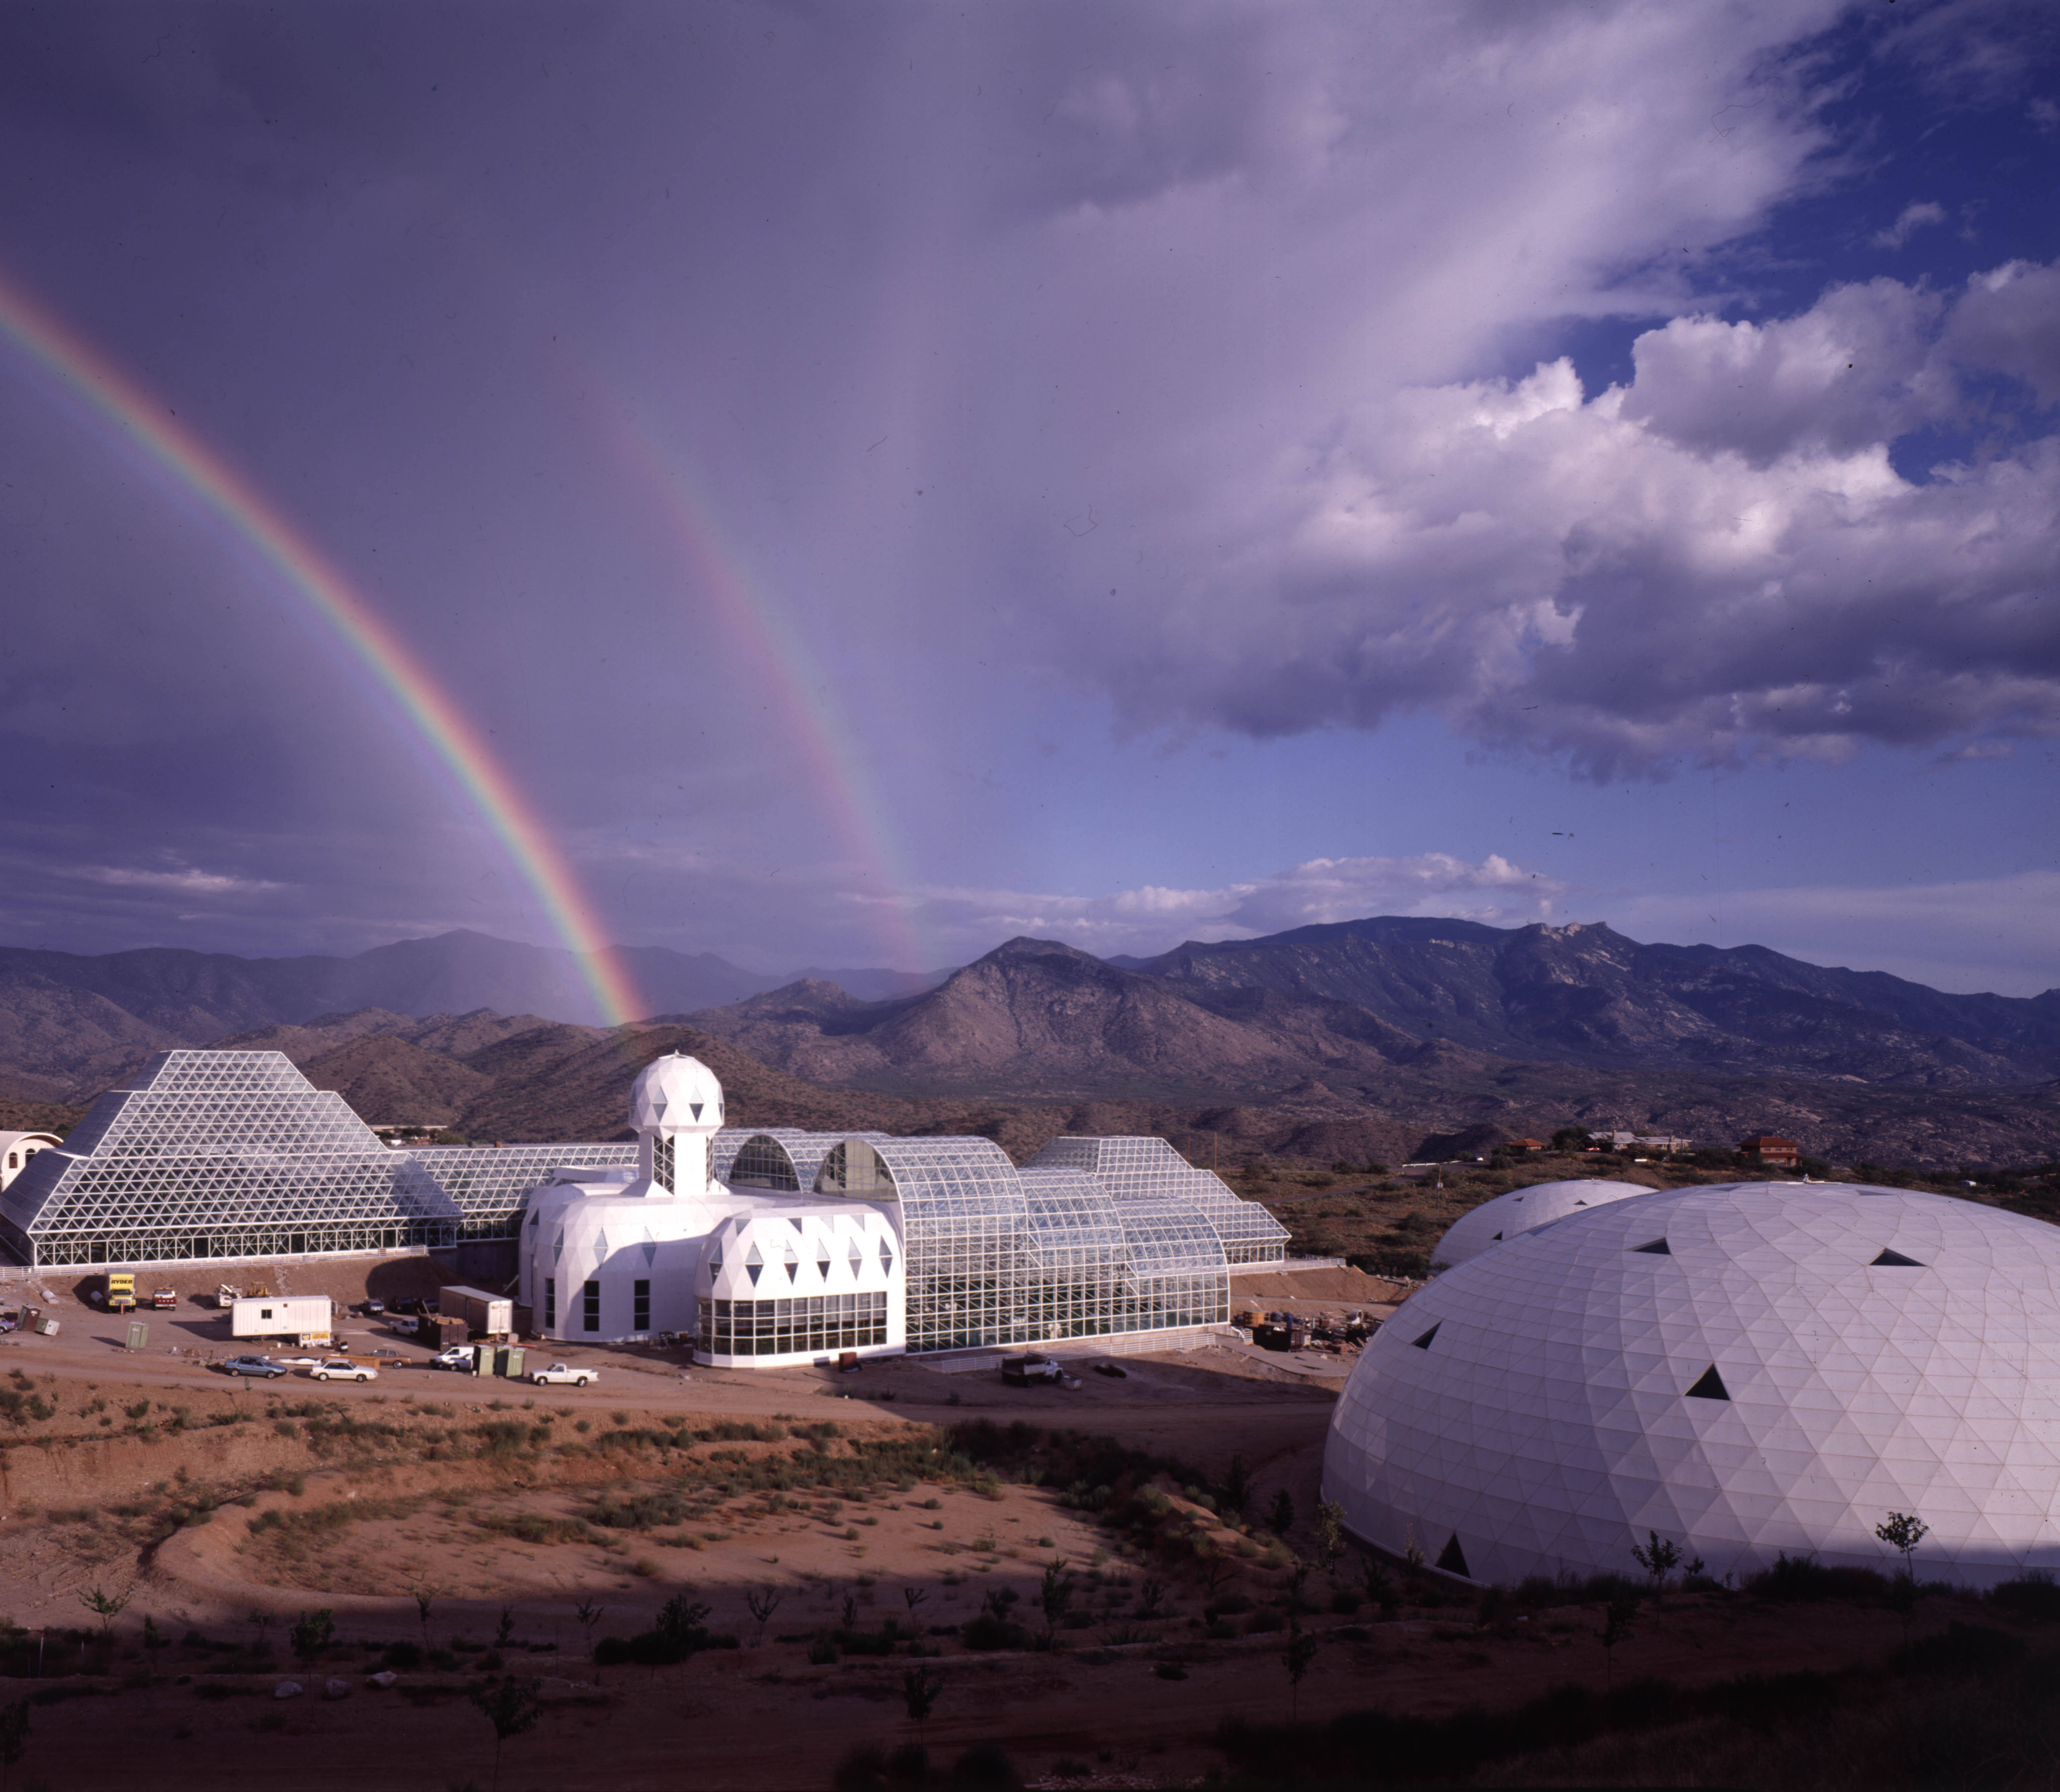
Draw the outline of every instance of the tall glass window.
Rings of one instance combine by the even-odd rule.
[[[598,1280],[587,1280],[582,1285],[582,1329],[588,1333],[597,1333],[601,1328],[601,1288]]]
[[[554,1330],[557,1323],[555,1283],[555,1278],[546,1278],[545,1283],[544,1314],[544,1327],[546,1331]]]
[[[632,1331],[640,1333],[648,1331],[650,1327],[650,1280],[637,1279],[633,1284],[633,1315]]]

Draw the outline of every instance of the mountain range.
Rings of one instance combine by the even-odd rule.
[[[671,1038],[722,1055],[717,1073],[755,1093],[737,1112],[788,1123],[984,1130],[1016,1147],[1060,1127],[1160,1131],[1196,1146],[1352,1160],[1459,1152],[1571,1122],[1727,1143],[1747,1132],[1775,1130],[1837,1161],[2024,1163],[2060,1149],[2060,991],[2029,999],[1949,995],[1881,974],[1811,966],[1764,949],[1643,945],[1601,925],[1498,928],[1463,921],[1379,917],[1216,945],[1191,942],[1152,959],[1107,962],[1056,942],[1014,940],[930,986],[867,996],[823,975],[738,992],[737,968],[676,953],[677,988],[714,987],[717,1000],[613,1032],[566,1020],[547,1004],[429,1007],[431,995],[521,988],[553,968],[531,948],[461,933],[343,960],[248,960],[164,952],[74,960],[57,954],[0,953],[0,1095],[80,1102],[167,1044],[265,1044],[285,1052],[376,1123],[448,1125],[477,1138],[609,1138],[619,1131],[626,1069]],[[321,999],[374,988],[401,998],[320,1012]]]
[[[398,942],[349,957],[249,958],[152,947],[94,957],[23,948],[0,948],[0,1090],[27,1099],[67,1100],[100,1085],[118,1068],[167,1047],[207,1044],[234,1032],[371,1008],[416,1017],[485,1009],[589,1024],[600,1019],[585,968],[574,955],[461,929],[433,937]],[[653,1014],[726,1004],[801,976],[832,978],[856,993],[876,998],[914,992],[938,978],[892,970],[807,970],[780,978],[753,974],[713,954],[683,954],[662,948],[623,948],[618,956]]]
[[[1498,928],[1471,922],[1383,917],[1219,944],[1189,943],[1156,958],[1116,964],[1056,943],[1017,939],[915,996],[862,1002],[824,980],[804,981],[681,1017],[809,1080],[879,1088],[973,1087],[1019,1094],[1126,1088],[1196,1096],[1276,1090],[1313,1075],[1335,1081],[1480,1071],[1495,1060],[1654,1072],[1791,1076],[1924,1089],[2014,1085],[2060,1076],[2060,990],[2030,998],[1950,995],[1883,974],[1815,967],[1765,949],[1642,945],[1601,924]]]

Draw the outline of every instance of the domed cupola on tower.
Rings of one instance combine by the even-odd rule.
[[[724,1123],[723,1091],[715,1075],[700,1060],[677,1052],[653,1060],[637,1077],[632,1090],[630,1121],[639,1138],[641,1173],[650,1182],[653,1195],[699,1197],[709,1191],[709,1144]]]

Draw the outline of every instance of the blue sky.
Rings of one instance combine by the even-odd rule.
[[[1760,5],[1167,5],[116,6],[0,6],[0,269],[150,384],[319,542],[448,684],[553,824],[617,938],[719,952],[749,966],[961,961],[1021,931],[1116,953],[1381,912],[1590,921],[2024,995],[2060,983],[2053,759],[2059,730],[2060,55],[2050,8],[1990,0]],[[457,925],[549,937],[484,828],[271,573],[18,351],[0,341],[0,537],[10,626],[0,744],[11,840],[0,941],[90,952],[165,943],[250,953],[341,952]]]

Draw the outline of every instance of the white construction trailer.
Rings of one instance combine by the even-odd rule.
[[[304,1346],[328,1345],[333,1335],[333,1302],[328,1295],[300,1296],[269,1295],[237,1297],[230,1307],[231,1335],[235,1338],[290,1338]]]
[[[462,1285],[444,1286],[439,1291],[438,1311],[441,1318],[462,1317],[472,1336],[493,1339],[505,1338],[513,1333],[514,1303],[512,1297],[496,1295],[481,1289]]]

